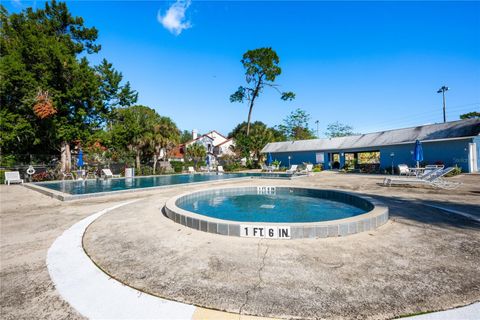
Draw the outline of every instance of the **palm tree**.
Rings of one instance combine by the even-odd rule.
[[[190,159],[193,159],[195,167],[197,167],[198,162],[206,157],[206,149],[203,145],[196,143],[187,146],[185,156]]]
[[[150,137],[150,143],[152,148],[154,152],[153,165],[153,173],[156,174],[156,165],[163,149],[163,160],[165,161],[170,151],[179,143],[180,139],[180,131],[174,122],[170,118],[166,117],[160,117],[156,124],[154,125],[152,133]]]

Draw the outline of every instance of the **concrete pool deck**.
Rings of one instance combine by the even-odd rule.
[[[473,214],[479,213],[480,176],[462,176],[463,186],[458,190],[448,192],[417,188],[385,188],[375,184],[383,179],[379,176],[327,174],[283,183],[287,184],[318,187],[338,187],[345,190],[359,191],[387,202],[391,209],[392,221],[371,234],[331,239],[294,240],[281,244],[266,240],[242,239],[233,240],[223,236],[205,234],[174,224],[159,213],[162,203],[172,195],[203,187],[195,186],[135,193],[119,196],[62,203],[19,186],[1,187],[1,247],[2,314],[5,318],[60,317],[78,318],[82,317],[59,297],[48,276],[45,263],[46,252],[55,239],[68,227],[90,214],[129,200],[146,197],[145,201],[133,203],[105,214],[88,228],[84,241],[85,248],[97,264],[116,278],[140,289],[180,301],[195,299],[194,303],[233,312],[283,317],[294,314],[304,317],[344,318],[389,318],[405,314],[446,309],[478,301],[480,285],[479,264],[480,225],[474,221],[422,205],[423,201]],[[252,184],[279,185],[281,181],[251,181]],[[231,186],[237,183],[214,183]]]

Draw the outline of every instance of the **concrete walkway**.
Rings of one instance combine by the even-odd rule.
[[[238,315],[196,307],[186,304],[163,299],[137,290],[123,284],[105,274],[93,263],[83,249],[82,241],[84,233],[90,224],[106,213],[132,203],[143,200],[138,199],[122,203],[93,214],[83,219],[75,224],[58,237],[48,251],[47,260],[48,270],[57,290],[66,301],[85,317],[92,319],[230,319],[239,319]],[[423,320],[433,320],[456,319],[472,320],[477,319],[480,312],[480,302],[466,307],[411,317],[408,319]],[[260,319],[262,318],[242,315],[240,319]]]
[[[220,236],[195,233],[164,218],[159,210],[166,199],[189,190],[194,191],[201,187],[180,186],[163,190],[145,191],[119,196],[108,196],[64,203],[18,185],[0,187],[0,307],[2,319],[83,319],[89,315],[78,311],[95,306],[97,313],[107,312],[90,299],[103,292],[101,287],[78,296],[90,302],[77,304],[65,301],[61,295],[92,277],[105,277],[109,284],[115,282],[109,275],[134,287],[151,292],[155,295],[136,294],[134,298],[149,296],[156,301],[158,296],[186,303],[195,292],[205,307],[218,296],[235,311],[240,304],[244,313],[263,314],[259,308],[268,305],[268,299],[291,302],[290,298],[268,293],[264,288],[271,284],[286,286],[295,285],[286,278],[297,275],[294,271],[286,274],[279,270],[297,270],[310,264],[316,269],[306,277],[305,289],[311,284],[318,286],[316,293],[320,304],[312,307],[312,314],[324,318],[339,318],[323,312],[325,307],[350,308],[358,303],[344,318],[394,318],[376,310],[397,310],[396,316],[455,307],[479,301],[479,226],[477,222],[440,210],[423,206],[424,202],[458,211],[470,213],[480,212],[480,176],[454,177],[464,183],[459,189],[452,192],[422,188],[385,188],[377,185],[382,176],[366,175],[347,175],[323,173],[321,175],[284,183],[315,187],[341,189],[368,194],[388,201],[392,209],[392,221],[383,231],[352,238],[266,244],[243,239],[231,242]],[[54,271],[56,263],[49,251],[58,237],[78,241],[71,250],[84,254],[78,237],[62,236],[64,232],[92,214],[102,212],[89,226],[84,236],[84,248],[107,274],[95,268],[86,256],[69,261],[73,263],[90,262],[75,278],[78,284],[66,281],[62,290],[53,283],[49,274],[63,275],[60,270]],[[195,307],[185,304],[194,310],[191,319],[245,319],[243,315]],[[470,318],[478,309],[478,304],[419,317],[443,315],[450,318]],[[200,274],[186,268],[183,260],[187,254],[198,257],[196,267],[202,269]],[[401,278],[391,274],[397,269],[412,282],[405,292],[399,286]],[[251,264],[231,264],[247,250]],[[152,258],[151,266],[156,266],[161,273],[151,273],[142,264]],[[366,272],[374,282],[362,278],[363,273],[357,270],[359,262],[367,267]],[[330,290],[324,284],[332,275],[338,286]],[[423,267],[428,265],[426,276],[418,275],[412,267]],[[350,291],[369,284],[377,286],[378,290]],[[303,300],[295,300],[283,310],[294,310]],[[341,282],[353,275],[356,280],[345,287]],[[195,248],[189,253],[179,248],[186,244]],[[377,260],[377,253],[389,255],[386,261]],[[264,180],[251,183],[276,184],[281,182]],[[169,289],[173,295],[161,295],[161,288]],[[200,259],[199,254],[211,253],[208,259]],[[102,211],[120,204],[124,205],[108,212]],[[364,299],[370,294],[378,295],[374,300]],[[66,254],[55,258],[61,262],[66,258]],[[123,203],[142,198],[144,202]],[[425,296],[431,290],[438,296]],[[356,252],[366,249],[368,256]],[[405,305],[414,307],[399,312]],[[197,277],[193,286],[188,279]],[[233,182],[215,185],[233,186]],[[305,290],[293,291],[302,296]],[[325,295],[333,297],[331,301],[324,299]],[[277,305],[272,305],[270,311],[276,311]],[[432,299],[439,303],[428,306]],[[118,288],[130,288],[118,283]],[[368,244],[379,246],[372,250]],[[390,275],[383,280],[383,272]],[[68,270],[63,276],[73,275]],[[285,255],[276,255],[285,249]],[[381,290],[384,284],[389,291]],[[418,291],[420,296],[411,296]]]

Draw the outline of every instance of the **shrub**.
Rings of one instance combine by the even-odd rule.
[[[314,166],[312,170],[314,172],[319,172],[323,171],[323,164],[318,164]]]
[[[0,184],[4,184],[5,182],[5,174],[6,170],[0,170]]]
[[[31,176],[33,182],[39,182],[49,180],[51,180],[50,174],[46,171],[42,172],[36,173]]]
[[[244,168],[241,164],[233,162],[234,163],[225,164],[224,166],[224,170],[227,171],[239,171],[244,169]]]
[[[456,164],[453,170],[449,173],[445,176],[447,177],[450,177],[455,176],[461,174],[462,170],[460,166],[459,168]]]
[[[173,168],[175,173],[181,173],[183,169],[184,163],[185,162],[179,161],[170,161],[170,163]]]
[[[17,161],[14,155],[5,155],[1,157],[0,166],[5,167],[13,167]]]
[[[143,176],[152,175],[153,173],[153,168],[149,166],[145,166],[141,167],[141,170],[138,170],[141,172],[136,173],[136,175]]]

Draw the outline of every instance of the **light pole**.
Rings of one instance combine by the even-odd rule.
[[[319,120],[317,120],[315,121],[317,128],[317,137],[319,140]]]
[[[394,175],[394,157],[395,155],[393,151],[390,155],[391,157],[391,165],[392,169],[391,170],[391,174]]]
[[[288,157],[289,167],[290,169],[290,164],[291,156],[290,155]]]
[[[437,92],[438,93],[442,93],[443,99],[443,118],[444,124],[446,121],[446,107],[445,92],[449,90],[450,89],[446,86],[442,86]]]

